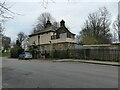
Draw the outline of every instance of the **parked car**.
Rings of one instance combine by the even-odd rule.
[[[19,59],[32,59],[33,58],[31,53],[29,52],[23,52],[19,55]]]

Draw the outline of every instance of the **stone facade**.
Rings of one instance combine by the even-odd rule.
[[[54,50],[63,50],[74,49],[75,47],[74,48],[74,43],[69,43],[65,42],[67,43],[55,43],[48,45],[43,45],[45,46],[45,50],[51,50],[49,51]]]
[[[36,50],[40,50],[41,52],[46,51],[60,50],[64,50],[75,49],[75,44],[73,43],[69,43],[65,42],[67,43],[58,43],[48,44],[40,45],[36,47]]]
[[[57,29],[53,27],[51,23],[49,22],[51,21],[47,21],[46,26],[44,29],[37,33],[29,35],[29,41],[31,47],[33,44],[37,46],[37,50],[42,51],[48,51],[57,50],[61,50],[74,49],[75,37],[74,38],[75,34],[71,33],[65,26],[65,22],[62,20],[60,23],[60,27],[57,28]]]

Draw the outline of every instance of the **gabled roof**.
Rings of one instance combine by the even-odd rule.
[[[65,21],[63,19],[60,23],[60,27],[58,28],[57,28],[51,24],[52,23],[48,20],[43,30],[40,30],[40,31],[33,34],[29,35],[29,37],[33,36],[38,35],[49,32],[56,32],[60,34],[61,33],[68,32],[69,34],[76,35],[72,33],[65,27]]]
[[[52,24],[50,27],[44,28],[44,29],[39,31],[39,32],[29,35],[30,37],[33,36],[45,33],[50,32],[55,32],[57,28],[55,28]]]
[[[64,33],[62,32],[67,32],[73,35],[75,35],[75,34],[69,31],[68,28],[64,27],[60,27],[55,31],[59,32]],[[61,32],[61,30],[62,30],[62,31]],[[66,31],[63,31],[64,30]]]

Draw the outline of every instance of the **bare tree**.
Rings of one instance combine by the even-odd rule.
[[[26,49],[27,45],[28,47],[29,42],[29,38],[25,33],[21,32],[19,34],[18,32],[17,42],[16,40],[17,46],[22,46],[22,48]]]
[[[110,20],[110,15],[108,11],[104,6],[103,8],[99,8],[99,10],[95,12],[88,15],[88,18],[84,24],[84,28],[83,26],[81,33],[80,31],[80,36],[83,42],[84,42],[84,39],[89,37],[90,40],[90,36],[93,41],[93,38],[95,42],[90,43],[93,44],[101,43],[99,44],[106,43],[111,43],[111,38],[110,29],[109,27],[111,23]],[[89,39],[88,41],[90,41]]]
[[[9,37],[3,36],[2,39],[2,46],[4,47],[3,50],[4,52],[4,50],[8,50],[10,48],[11,38]]]
[[[76,35],[75,39],[77,44],[81,43],[80,42],[80,35]]]
[[[16,13],[15,13],[10,10],[11,6],[8,6],[6,0],[5,1],[1,2],[3,1],[0,1],[0,23],[5,21],[9,19],[14,17],[14,14],[18,14]]]
[[[3,34],[3,32],[5,29],[0,22],[0,36],[4,35]]]
[[[54,21],[53,24],[54,27],[57,28],[59,27],[59,22]]]
[[[119,43],[120,41],[120,15],[118,15],[117,18],[118,19],[114,21],[113,26],[114,30],[117,32]]]
[[[10,43],[11,48],[13,48],[17,45],[16,44],[15,40],[11,41],[11,45]]]
[[[38,23],[39,25],[38,24],[39,28],[41,24],[41,27],[45,27],[47,20],[51,21],[51,23],[54,19],[50,13],[46,12],[44,13],[43,13],[39,16],[37,20],[38,20]]]
[[[3,34],[4,29],[3,24],[4,22],[10,19],[13,19],[14,17],[14,15],[21,15],[19,14],[14,12],[9,9],[13,6],[8,5],[6,1],[7,0],[2,1],[4,2],[0,1],[0,34]]]
[[[22,44],[25,51],[25,48],[26,50],[29,44],[29,38],[26,34],[25,37],[25,38]]]
[[[19,43],[19,45],[22,45],[23,42],[26,38],[26,34],[25,36],[24,32],[20,32],[19,34],[18,32],[17,39],[17,43]]]
[[[34,33],[39,32],[39,31],[44,29],[48,20],[54,25],[52,26],[58,27],[59,26],[58,22],[55,21],[55,20],[50,13],[46,12],[41,14],[40,15],[37,20],[37,23],[33,29],[32,33]]]

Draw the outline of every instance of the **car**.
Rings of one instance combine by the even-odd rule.
[[[19,59],[32,59],[32,54],[29,52],[23,52],[19,55]]]

